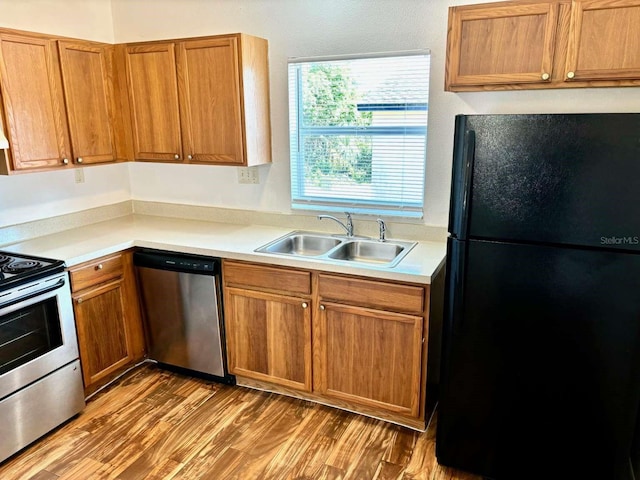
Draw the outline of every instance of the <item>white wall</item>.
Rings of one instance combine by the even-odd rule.
[[[85,183],[75,184],[74,170],[23,174],[25,175],[0,176],[0,228],[11,225],[113,203],[129,199],[131,194],[129,184],[128,165],[115,165],[84,168]],[[0,26],[10,28],[108,42],[113,42],[114,37],[110,2],[106,0],[0,0]]]
[[[432,52],[425,217],[425,224],[446,225],[448,205],[454,115],[458,113],[629,112],[640,108],[640,88],[612,89],[585,89],[472,93],[456,94],[443,91],[448,6],[457,4],[481,2],[474,0],[111,0],[0,0],[0,26],[119,42],[184,37],[236,32],[243,32],[268,38],[270,47],[272,126],[274,164],[260,168],[260,185],[238,185],[235,168],[169,165],[145,163],[86,168],[87,184],[73,184],[73,172],[42,173],[0,178],[0,226],[118,201],[128,198],[282,212],[289,212],[289,169],[286,64],[288,57],[355,53],[430,48]],[[132,183],[129,191],[127,172]]]

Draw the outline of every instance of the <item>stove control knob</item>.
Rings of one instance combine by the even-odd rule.
[[[69,160],[67,158],[63,158],[62,160],[62,164],[66,165],[69,164]]]
[[[83,163],[83,161],[82,157],[78,157],[77,159],[77,163],[79,164]]]

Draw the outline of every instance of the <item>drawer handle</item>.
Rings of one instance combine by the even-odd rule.
[[[541,75],[542,80],[546,80],[545,81],[549,79],[550,77],[550,75],[546,72]]]
[[[98,264],[95,268],[95,270],[102,270],[104,268],[103,265],[104,264]]]
[[[78,303],[76,304],[81,304],[83,301],[82,297],[78,297],[80,298],[77,298],[76,302]]]
[[[308,308],[308,304],[307,302],[303,302],[302,304],[302,308],[304,309]]]
[[[324,305],[320,305],[320,310],[325,310],[326,307]]]

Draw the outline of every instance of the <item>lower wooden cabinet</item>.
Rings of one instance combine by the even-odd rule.
[[[85,389],[85,393],[90,393],[109,380],[125,366],[143,357],[144,353],[144,339],[140,311],[138,304],[131,252],[125,252],[95,260],[70,269],[72,292],[81,364]]]
[[[421,392],[420,385],[421,373],[423,318],[420,317],[323,302],[320,306],[319,313],[314,324],[314,340],[316,381],[313,388],[322,395],[414,417],[419,416]]]
[[[418,285],[224,260],[223,267],[227,345],[230,371],[239,377],[238,383],[288,394],[387,419],[413,427],[424,428],[426,411],[430,286]]]
[[[311,319],[309,301],[299,298],[234,288],[228,288],[226,292],[226,308],[227,314],[225,318],[227,334],[229,369],[234,374],[271,382],[280,385],[305,391],[311,391]]]

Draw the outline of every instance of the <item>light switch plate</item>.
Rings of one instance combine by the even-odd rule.
[[[259,184],[259,172],[257,168],[253,167],[238,167],[238,183],[243,184]]]
[[[85,183],[84,170],[83,168],[76,168],[74,169],[75,175],[75,182],[78,183]]]

